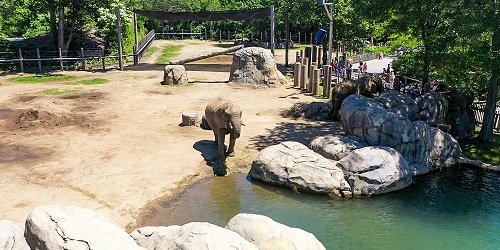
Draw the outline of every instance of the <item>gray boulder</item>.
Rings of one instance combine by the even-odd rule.
[[[461,151],[456,149],[460,147],[457,141],[447,133],[441,134],[445,139],[434,136],[431,128],[428,123],[421,121],[412,121],[391,109],[387,109],[384,105],[376,100],[370,99],[360,95],[351,95],[343,101],[341,109],[342,124],[346,133],[351,135],[355,135],[364,139],[368,145],[375,146],[387,146],[398,150],[411,166],[414,175],[425,173],[433,169],[450,166],[454,162],[458,162],[460,157]],[[440,153],[433,153],[433,155],[439,155],[439,158],[448,160],[442,161],[436,161],[431,155],[431,150],[437,150],[439,147]],[[437,164],[446,164],[444,165],[435,165]]]
[[[380,97],[374,98],[379,102],[387,109],[389,109],[398,114],[409,119],[410,121],[414,121],[418,120],[419,116],[419,109],[417,105],[414,100],[407,95],[401,95],[399,92],[392,90],[381,93]]]
[[[137,245],[133,239],[122,229],[109,222],[107,219],[91,210],[73,206],[67,206],[47,205],[35,208],[29,215],[26,221],[25,230],[25,237],[27,242],[31,249],[46,249],[51,250],[70,249],[75,250],[82,249],[144,249]]]
[[[162,82],[166,85],[176,85],[187,84],[188,80],[187,73],[184,66],[182,65],[166,65],[164,69],[164,82]]]
[[[365,147],[360,149],[356,149],[337,163],[337,166],[343,169],[346,178],[352,189],[352,194],[357,196],[362,195],[374,195],[399,190],[408,186],[412,181],[412,173],[406,160],[402,157],[400,153],[394,149],[387,147]]]
[[[317,137],[309,144],[309,148],[318,153],[326,158],[331,159],[337,161],[345,157],[351,152],[356,149],[362,148],[367,146],[367,144],[344,136],[336,135],[337,136],[330,135],[325,136],[321,136]]]
[[[174,236],[182,226],[172,225],[174,226],[159,226],[157,227],[149,226],[135,229],[130,235],[135,241],[139,246],[149,249],[167,249]]]
[[[451,127],[450,133],[456,138],[460,140],[472,137],[475,131],[475,122],[476,122],[472,105],[474,98],[473,94],[470,92],[465,93],[458,90],[453,90],[446,94],[449,96],[449,110],[446,119],[446,123],[450,125]]]
[[[181,226],[157,227],[148,227],[136,229],[131,235],[140,245],[149,249],[175,249],[210,250],[214,249],[221,250],[259,250],[256,246],[246,240],[241,236],[235,232],[206,222],[192,222]]]
[[[446,118],[448,111],[449,102],[448,100],[448,96],[442,93],[438,92],[430,92],[415,99],[419,110],[420,120],[425,121],[431,125],[440,124],[446,124]]]
[[[345,191],[350,192],[350,188],[345,180],[342,170],[329,160],[311,150],[301,143],[291,141],[287,141],[263,149],[252,163],[250,174],[251,178],[276,185],[285,186],[300,191],[324,194],[332,194],[339,195]]]
[[[30,249],[24,238],[21,230],[13,221],[5,220],[0,220],[0,249],[5,250],[28,250]]]
[[[261,215],[240,213],[233,217],[226,226],[226,228],[237,233],[250,242],[255,245],[261,250],[322,250],[326,248],[323,245],[313,234],[298,228],[292,228],[277,222],[268,217]]]
[[[236,51],[233,56],[233,60],[231,68],[229,81],[233,83],[247,85],[262,85],[272,87],[281,84],[285,84],[286,80],[282,73],[277,69],[274,57],[269,50],[257,47],[248,47]]]

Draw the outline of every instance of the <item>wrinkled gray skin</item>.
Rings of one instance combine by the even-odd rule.
[[[236,139],[240,137],[242,124],[241,120],[242,112],[239,106],[236,104],[220,97],[209,102],[205,110],[205,118],[213,131],[215,139],[215,143],[218,147],[218,159],[224,161],[225,159],[225,148],[224,143],[226,134],[230,134],[230,140],[227,154],[232,157],[235,154],[234,149]]]

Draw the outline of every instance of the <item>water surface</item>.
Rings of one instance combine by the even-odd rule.
[[[327,249],[500,249],[500,175],[479,170],[460,167],[450,169],[417,177],[411,185],[403,190],[379,196],[342,199],[316,195],[296,193],[290,190],[247,180],[245,174],[235,174],[225,177],[215,177],[201,182],[189,188],[177,198],[153,208],[141,224],[158,226],[181,225],[194,221],[206,221],[223,227],[236,213],[251,213],[262,214],[288,226],[301,228],[314,234],[324,245]]]

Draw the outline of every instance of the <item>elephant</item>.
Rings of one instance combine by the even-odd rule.
[[[218,158],[221,162],[225,160],[225,147],[224,143],[226,134],[230,134],[230,140],[227,154],[231,157],[235,156],[234,148],[236,139],[240,137],[241,133],[242,119],[241,121],[242,112],[239,106],[233,102],[225,100],[221,97],[219,97],[209,102],[205,110],[205,117],[210,127],[213,131],[215,139],[215,145],[218,146]]]
[[[381,93],[385,90],[383,88],[382,79],[377,75],[373,75],[369,76],[365,76],[353,81],[345,81],[338,84],[332,91],[332,109],[330,113],[330,118],[334,120],[338,120],[338,114],[342,103],[344,99],[348,96],[352,94],[358,94],[363,95],[367,97],[373,98],[375,93]]]

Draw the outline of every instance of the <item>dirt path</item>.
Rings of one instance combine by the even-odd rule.
[[[0,174],[0,188],[2,192],[2,205],[0,209],[0,219],[13,220],[23,229],[26,216],[37,206],[49,204],[72,205],[94,209],[122,227],[133,228],[137,216],[143,207],[161,197],[171,197],[183,186],[199,178],[212,178],[213,173],[207,162],[216,155],[212,132],[196,127],[180,127],[182,112],[196,112],[201,116],[207,103],[216,96],[224,96],[237,102],[243,111],[243,120],[246,126],[242,130],[242,136],[236,143],[236,157],[227,160],[231,171],[247,171],[258,150],[285,140],[294,140],[307,143],[318,134],[341,132],[338,124],[293,120],[280,116],[280,112],[297,102],[325,101],[301,93],[287,86],[271,89],[253,89],[229,86],[225,83],[229,77],[231,55],[224,55],[186,64],[188,76],[193,85],[177,87],[159,85],[163,78],[162,66],[152,65],[153,57],[145,59],[140,65],[126,68],[123,72],[115,70],[104,72],[57,72],[64,75],[75,75],[77,79],[106,78],[111,82],[103,85],[67,85],[57,82],[38,84],[26,84],[10,82],[9,78],[19,75],[0,76]],[[160,47],[165,43],[182,43],[186,45],[179,56],[173,59],[180,59],[193,54],[221,49],[212,43],[195,41],[156,42],[152,45]],[[49,95],[39,92],[52,88],[78,90],[78,92],[61,95]]]

